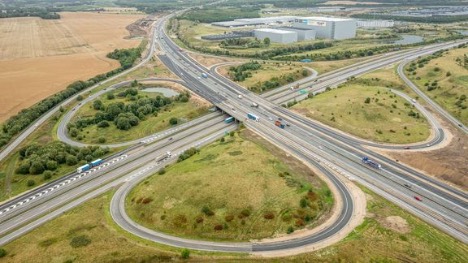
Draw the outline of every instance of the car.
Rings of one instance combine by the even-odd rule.
[[[418,196],[414,196],[414,198],[418,201],[422,201],[422,199]]]
[[[290,127],[290,124],[288,123],[286,123],[286,126]]]
[[[409,148],[411,147],[408,146],[404,147],[404,149],[411,149]]]
[[[284,120],[280,117],[278,117],[278,120],[280,121]]]
[[[201,77],[196,77],[199,79],[201,79]]]
[[[272,117],[268,117],[271,122],[273,120]]]
[[[171,137],[170,136],[169,141],[172,141],[174,139]]]
[[[430,144],[426,144],[427,148],[428,147],[432,146]]]
[[[408,188],[411,188],[411,185],[406,183],[403,185]]]
[[[463,125],[462,124],[458,124],[459,127],[463,127]]]

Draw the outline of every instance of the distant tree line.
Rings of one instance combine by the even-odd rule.
[[[0,18],[22,17],[39,17],[43,19],[60,19],[60,15],[56,12],[58,12],[61,10],[54,8],[8,8],[4,9],[0,7],[1,12],[0,13]]]
[[[260,8],[256,7],[241,7],[239,8],[202,8],[204,9],[196,8],[191,10],[183,14],[179,19],[184,19],[204,23],[210,23],[224,21],[230,21],[235,19],[244,18],[259,18],[260,16],[259,14]]]
[[[19,150],[20,160],[15,172],[18,174],[27,174],[38,175],[48,171],[54,171],[63,165],[73,166],[79,163],[88,163],[95,159],[103,156],[109,152],[109,148],[103,148],[95,146],[89,146],[80,148],[69,145],[59,141],[55,141],[44,145],[40,145],[35,143],[24,147]]]
[[[97,83],[106,79],[125,70],[129,65],[134,63],[136,59],[138,59],[141,53],[141,48],[138,48],[138,52],[136,54],[133,48],[129,54],[130,59],[126,56],[127,52],[122,52],[122,50],[117,50],[112,53],[114,53],[113,57],[118,57],[121,64],[121,67],[103,74],[100,74],[86,81],[76,81],[69,85],[68,85],[66,89],[59,92],[44,99],[38,103],[28,108],[22,110],[16,115],[11,117],[2,124],[0,131],[0,147],[6,146],[14,136],[18,134],[39,118],[42,115],[59,104],[81,91],[92,86]]]
[[[378,18],[379,19],[390,19],[394,20],[411,22],[428,23],[450,23],[464,21],[468,21],[468,15],[440,16],[421,17],[405,16],[396,16],[388,14],[377,14],[368,13],[364,14],[354,14],[350,16],[357,18],[372,19]]]

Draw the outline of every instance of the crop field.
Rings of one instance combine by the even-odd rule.
[[[194,238],[235,241],[256,239],[286,234],[288,228],[296,229],[315,223],[326,215],[332,204],[330,191],[305,165],[287,155],[279,149],[258,138],[249,130],[242,130],[239,135],[227,136],[225,142],[218,141],[202,148],[199,153],[182,162],[166,168],[166,173],[154,175],[137,186],[127,198],[128,214],[137,221],[149,228],[176,235]]]
[[[64,89],[67,84],[80,79],[84,80],[119,67],[119,62],[106,58],[106,54],[117,48],[137,47],[141,40],[124,39],[130,33],[124,28],[144,15],[132,15],[81,13],[61,13],[61,20],[44,20],[32,17],[26,18],[9,18],[0,20],[0,86],[3,92],[0,98],[0,121],[4,120],[21,110],[60,90]]]
[[[292,107],[296,111],[306,116],[361,138],[382,142],[395,143],[411,143],[425,140],[430,134],[429,126],[426,119],[422,116],[417,117],[418,111],[407,101],[397,96],[378,84],[364,85],[357,83],[345,85],[341,88],[336,89],[317,95],[310,99],[302,101]],[[414,113],[414,116],[409,116],[410,111]]]
[[[464,60],[468,53],[468,48],[462,48],[452,49],[445,53],[440,57],[432,59],[425,65],[416,63],[417,69],[411,73],[405,72],[420,89],[436,102],[444,108],[451,114],[466,125],[468,125],[468,104],[467,100],[468,92],[468,66]]]

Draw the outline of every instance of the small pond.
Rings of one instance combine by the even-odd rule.
[[[391,44],[404,45],[413,44],[422,42],[424,40],[423,37],[415,35],[401,35],[402,39],[395,41]]]
[[[168,97],[173,97],[178,95],[180,94],[172,89],[164,87],[149,87],[144,89],[140,90],[143,92],[161,93],[163,96]]]

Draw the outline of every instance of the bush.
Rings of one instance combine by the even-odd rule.
[[[186,249],[183,249],[181,253],[181,257],[184,259],[188,259],[190,256],[190,250],[189,250],[185,248]]]
[[[100,137],[98,140],[99,143],[105,143],[106,142],[106,138],[104,137]]]
[[[371,100],[368,96],[365,100],[365,103],[368,104],[369,104]]]
[[[162,175],[166,173],[165,169],[163,168],[161,168],[158,172],[159,175]]]
[[[249,217],[251,213],[249,209],[244,209],[240,212],[239,217],[240,218],[242,218]]]
[[[214,230],[218,231],[223,230],[223,225],[219,224],[214,226]]]
[[[273,212],[267,212],[264,214],[264,218],[268,220],[274,219],[275,216]]]
[[[52,172],[50,171],[45,171],[43,175],[43,180],[46,181],[52,178]]]
[[[208,206],[204,206],[201,211],[203,211],[201,212],[208,216],[213,216],[214,214],[214,213]]]
[[[103,121],[99,122],[97,126],[101,128],[105,128],[110,126],[110,124],[106,121]]]
[[[234,216],[232,215],[229,215],[225,216],[225,221],[227,222],[231,222],[234,218]]]
[[[176,125],[178,123],[178,119],[174,117],[170,119],[169,122],[171,125]]]
[[[91,243],[91,239],[87,236],[86,235],[82,235],[80,236],[74,237],[70,242],[70,246],[74,248],[83,247],[89,245]]]
[[[76,99],[78,101],[82,101],[83,100],[83,96],[82,95],[78,95]]]
[[[36,184],[34,180],[28,180],[27,182],[27,186],[30,187],[34,186]]]
[[[7,254],[6,250],[4,248],[0,248],[0,258],[2,258],[6,256]]]
[[[289,226],[287,230],[287,234],[290,234],[294,232],[294,228],[291,226]]]
[[[108,93],[107,95],[107,99],[110,100],[111,100],[115,99],[115,95],[112,93]]]

